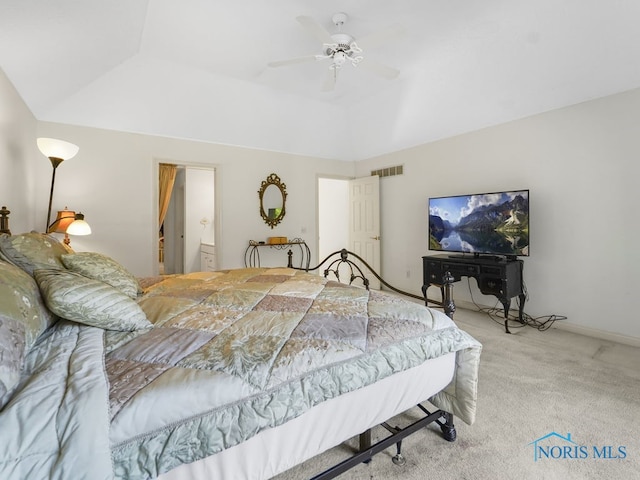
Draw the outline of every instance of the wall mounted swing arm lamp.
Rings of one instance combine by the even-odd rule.
[[[56,170],[59,165],[65,160],[71,159],[77,154],[79,147],[71,143],[61,140],[49,138],[38,138],[37,143],[39,150],[50,159],[53,169],[50,191],[47,218],[47,226],[46,231],[48,231],[50,227],[50,221],[53,195],[54,189]]]

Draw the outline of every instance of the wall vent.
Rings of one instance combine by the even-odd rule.
[[[383,177],[399,175],[403,175],[403,165],[397,165],[399,166],[387,167],[376,170],[371,171],[371,177],[376,175],[382,178]]]

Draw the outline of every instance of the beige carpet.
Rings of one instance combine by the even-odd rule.
[[[361,464],[338,478],[365,480],[395,478],[404,480],[519,479],[640,479],[640,349],[570,333],[555,328],[542,332],[529,327],[512,329],[513,335],[505,334],[503,328],[484,314],[458,309],[455,321],[483,344],[479,385],[479,408],[476,422],[471,426],[456,421],[458,438],[453,444],[442,440],[438,428],[423,429],[403,441],[404,466],[397,466],[390,461],[396,447],[376,455],[369,464]],[[335,448],[275,478],[279,480],[296,480],[309,478],[346,457],[358,443],[354,441]],[[535,462],[533,442],[553,432],[565,438],[570,433],[572,444],[556,436],[540,441],[539,459]],[[409,412],[394,419],[391,424],[403,426],[411,422],[416,412]],[[384,429],[375,429],[373,435],[386,435]],[[597,458],[606,455],[619,458]],[[544,457],[545,451],[551,458]]]

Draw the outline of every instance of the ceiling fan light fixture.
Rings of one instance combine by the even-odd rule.
[[[355,39],[350,35],[343,33],[336,33],[331,36],[331,37],[338,46],[340,48],[348,49]]]
[[[341,67],[344,64],[348,57],[346,53],[345,52],[340,50],[335,53],[333,58],[333,62],[337,67]]]

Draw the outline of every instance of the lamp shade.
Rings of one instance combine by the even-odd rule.
[[[48,229],[48,233],[54,232],[57,233],[66,233],[68,227],[74,222],[76,214],[74,211],[69,210],[65,209],[57,212],[57,216],[55,220]]]
[[[37,144],[40,151],[46,156],[50,158],[56,158],[64,160],[70,159],[78,153],[79,147],[71,143],[62,140],[42,137],[37,139]]]
[[[75,215],[75,220],[66,228],[66,233],[70,235],[91,235],[91,228],[88,223],[84,219],[84,215],[80,213]]]

